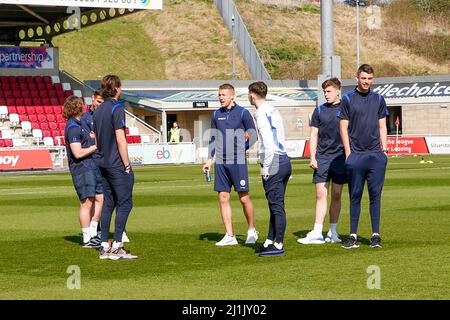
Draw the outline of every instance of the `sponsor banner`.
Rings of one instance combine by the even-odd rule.
[[[427,154],[429,153],[426,142],[424,137],[398,137],[398,141],[396,137],[388,137],[387,141],[388,153],[389,155],[396,154]]]
[[[54,69],[54,55],[53,48],[37,47],[0,47],[0,68],[8,68],[31,69]]]
[[[59,6],[82,7],[109,8],[117,8],[140,9],[162,9],[162,0],[0,0],[0,4],[16,4],[25,5],[48,6]]]
[[[432,154],[450,154],[450,136],[438,136],[434,137],[427,137],[425,138],[428,149],[431,155]]]
[[[131,163],[135,165],[152,164],[164,164],[187,163],[195,163],[196,159],[195,154],[195,144],[163,144],[159,145],[137,144],[128,144],[128,150]]]
[[[286,147],[285,147],[287,154],[289,158],[299,158],[303,157],[305,146],[305,140],[286,140]]]
[[[5,151],[0,151],[0,171],[23,170],[45,169],[49,169],[53,167],[53,163],[50,154],[50,150],[9,150]]]
[[[442,81],[440,82],[419,82],[398,84],[394,83],[388,84],[373,85],[373,91],[379,93],[385,98],[400,98],[423,97],[435,97],[450,96],[450,81]],[[354,90],[354,86],[345,86],[342,91],[346,93],[350,91]]]

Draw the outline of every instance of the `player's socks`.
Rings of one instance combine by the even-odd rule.
[[[101,246],[106,250],[110,248],[110,246],[109,242],[103,242],[102,241]]]
[[[313,232],[316,235],[320,235],[322,234],[323,226],[324,225],[320,224],[315,223],[314,225]]]
[[[90,231],[91,237],[93,237],[97,236],[97,232],[98,222],[96,221],[91,221],[90,224]]]
[[[357,241],[357,234],[350,234],[350,236],[353,236]]]
[[[122,243],[123,242],[118,242],[114,241],[112,247],[113,250],[120,248],[123,246]]]
[[[283,244],[281,243],[274,242],[273,245],[279,250],[281,250],[283,248]]]
[[[330,223],[330,230],[333,234],[337,234],[337,223]]]
[[[91,237],[90,230],[89,226],[88,228],[82,228],[83,240],[84,243],[90,242],[89,241]]]
[[[273,244],[273,240],[266,239],[263,245],[264,248],[266,248],[270,245]]]

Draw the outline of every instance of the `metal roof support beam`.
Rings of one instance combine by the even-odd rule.
[[[49,21],[44,18],[29,8],[27,6],[18,4],[17,7],[21,8],[24,11],[28,13],[41,21],[46,24],[49,24]]]

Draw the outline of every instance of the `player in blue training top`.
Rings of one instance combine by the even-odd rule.
[[[95,144],[91,145],[89,142],[89,132],[83,128],[80,119],[84,103],[81,98],[74,96],[70,96],[65,101],[63,111],[63,116],[67,121],[65,132],[66,149],[70,171],[72,176],[73,183],[80,201],[80,212],[79,217],[82,230],[84,247],[89,248],[100,247],[100,240],[97,236],[97,228],[92,228],[92,225],[98,224],[99,215],[91,215],[93,205],[96,198],[103,193],[102,183],[102,179],[98,169],[93,160],[92,155],[97,149]]]
[[[101,91],[104,101],[94,112],[94,131],[96,136],[98,151],[101,157],[99,165],[100,171],[103,178],[104,198],[101,221],[101,242],[102,248],[100,252],[100,259],[110,259],[114,260],[125,259],[134,259],[138,258],[123,248],[122,236],[125,229],[128,217],[132,209],[132,194],[134,183],[134,175],[128,154],[125,128],[126,128],[124,104],[118,101],[121,93],[121,81],[116,75],[107,75],[102,80],[101,87]],[[116,209],[116,213],[114,239],[112,246],[108,242],[109,230],[114,209]]]
[[[90,145],[96,144],[95,138],[94,127],[94,122],[93,118],[94,112],[98,107],[104,100],[101,93],[100,88],[94,91],[92,98],[92,103],[89,107],[87,111],[83,113],[80,120],[83,128],[89,133],[90,137]],[[91,215],[93,215],[100,218],[103,202],[103,194],[101,195],[97,195],[92,211]],[[101,157],[98,151],[97,151],[92,154],[93,161],[98,165],[101,164]],[[100,224],[92,221],[91,226],[92,231],[97,230],[98,234],[101,234]],[[128,237],[124,231],[122,238],[122,242],[130,242]],[[98,221],[99,219],[95,220]]]
[[[357,232],[361,208],[361,200],[363,193],[365,181],[367,181],[370,203],[370,212],[372,228],[372,235],[369,247],[381,248],[382,244],[380,236],[380,226],[381,194],[384,182],[386,167],[388,159],[386,118],[388,112],[384,97],[370,89],[374,76],[374,70],[369,64],[363,64],[358,68],[357,75],[358,84],[356,88],[344,96],[341,102],[340,125],[340,132],[344,146],[346,157],[347,174],[349,183],[350,203],[350,238],[341,246],[347,249],[360,247],[357,238]]]
[[[343,188],[343,184],[347,182],[346,173],[344,149],[340,135],[339,120],[338,115],[340,111],[340,96],[341,82],[336,78],[332,78],[323,82],[322,86],[326,102],[315,109],[312,116],[311,123],[310,148],[310,167],[314,170],[313,177],[313,181],[316,191],[316,199],[315,222],[313,229],[303,238],[296,240],[300,243],[305,244],[322,244],[326,242],[336,243],[340,241],[337,231],[337,227],[341,206],[341,197]],[[327,200],[330,183],[331,181],[331,202],[329,210],[330,218],[330,227],[325,240],[322,234],[324,221],[327,211]]]
[[[211,123],[211,136],[209,144],[209,160],[203,165],[203,170],[210,170],[214,157],[214,190],[218,192],[221,216],[226,230],[226,233],[222,240],[216,243],[217,246],[237,245],[238,243],[233,230],[232,221],[232,211],[230,201],[230,194],[232,185],[238,194],[248,225],[246,244],[254,244],[259,236],[254,226],[254,210],[252,202],[248,193],[249,189],[248,172],[246,154],[246,149],[250,148],[256,141],[256,132],[254,123],[251,115],[249,111],[235,103],[235,88],[230,84],[224,84],[219,87],[219,99],[221,107],[213,113]],[[246,132],[250,137],[246,143]]]
[[[256,123],[258,130],[259,149],[258,150],[262,181],[268,203],[270,214],[269,229],[267,238],[258,254],[263,257],[285,255],[283,244],[286,227],[285,196],[286,189],[292,172],[291,164],[286,152],[285,132],[282,118],[280,112],[266,101],[268,88],[264,82],[250,83],[248,96],[250,103],[255,106],[257,110],[255,114]]]

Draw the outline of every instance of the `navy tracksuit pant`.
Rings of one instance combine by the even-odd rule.
[[[101,242],[108,242],[110,226],[113,212],[116,208],[115,230],[114,235],[114,241],[118,242],[122,242],[122,235],[125,229],[128,217],[133,207],[132,200],[132,194],[134,183],[134,174],[132,168],[128,174],[124,170],[122,166],[118,168],[99,168],[103,178],[104,198],[101,220]]]
[[[285,201],[284,203],[286,189],[292,170],[289,158],[285,155],[280,156],[275,155],[270,171],[269,169],[270,175],[265,181],[263,178],[263,185],[270,212],[270,217],[269,230],[267,239],[274,240],[278,243],[282,243],[283,241],[286,228],[286,222]]]
[[[380,233],[380,227],[381,194],[384,182],[387,162],[387,157],[381,150],[380,152],[360,153],[351,153],[346,162],[347,176],[349,184],[350,204],[350,233],[357,234],[358,225],[361,208],[361,200],[363,193],[365,181],[367,181],[370,201],[370,212],[372,228],[372,233]]]

